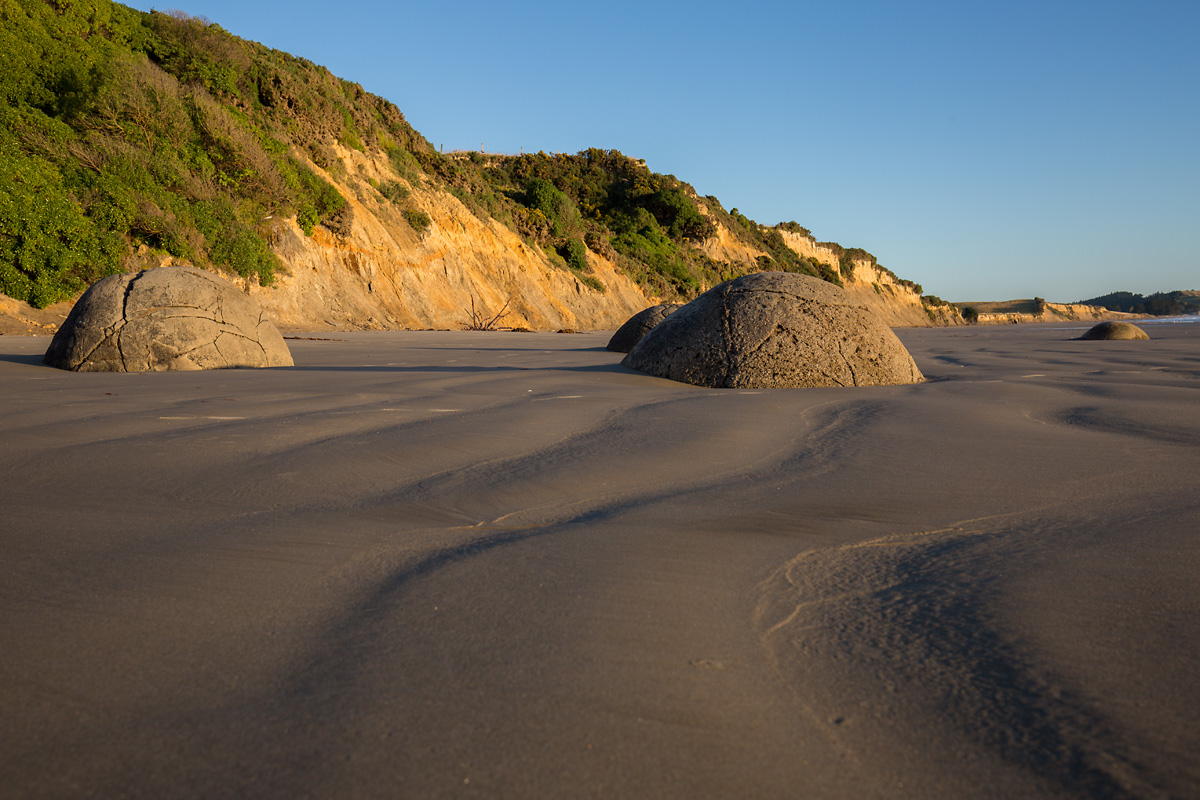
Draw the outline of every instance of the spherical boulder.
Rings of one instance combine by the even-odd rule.
[[[1146,340],[1150,338],[1146,332],[1137,326],[1130,323],[1117,321],[1105,321],[1096,325],[1080,336],[1079,340]]]
[[[921,381],[924,377],[894,333],[841,288],[814,277],[780,272],[752,274],[720,284],[678,310],[649,332],[624,358],[622,365],[664,378],[707,387],[738,388],[858,386],[907,384]]]
[[[106,277],[92,286],[80,298],[53,339],[43,359],[46,365],[77,371],[126,371],[130,372],[255,367],[292,366],[292,357],[278,330],[252,299],[231,283],[211,273],[189,267],[169,267]]]
[[[651,330],[682,305],[678,303],[664,303],[647,308],[630,317],[613,335],[606,347],[608,351],[627,353]]]

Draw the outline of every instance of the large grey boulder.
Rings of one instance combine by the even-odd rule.
[[[682,305],[678,303],[666,303],[652,306],[639,312],[628,319],[613,335],[606,347],[608,351],[627,353],[651,330]]]
[[[678,310],[649,332],[624,358],[622,365],[665,378],[701,386],[738,388],[855,386],[909,384],[924,379],[911,357],[892,331],[842,289],[820,279],[791,273],[769,272],[750,275],[720,284]]]
[[[1146,340],[1150,338],[1144,330],[1130,323],[1117,321],[1105,321],[1096,325],[1080,336],[1079,340]]]
[[[255,302],[231,283],[211,273],[189,267],[167,267],[130,274],[113,275],[100,280],[83,294],[50,344],[43,361],[48,365],[75,371],[149,371],[288,366],[293,365],[291,354],[274,324],[265,317]]]

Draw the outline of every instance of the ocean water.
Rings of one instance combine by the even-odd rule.
[[[1154,318],[1149,318],[1137,321],[1139,325],[1166,325],[1189,324],[1200,323],[1200,313],[1168,317]]]

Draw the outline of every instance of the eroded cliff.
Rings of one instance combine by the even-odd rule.
[[[417,180],[411,185],[403,209],[379,193],[374,184],[397,180],[385,156],[336,147],[345,171],[335,177],[313,166],[343,194],[353,212],[346,232],[338,236],[320,225],[307,237],[293,220],[278,220],[270,244],[284,266],[273,286],[246,285],[248,290],[284,328],[294,330],[430,328],[460,329],[470,324],[472,311],[489,319],[506,309],[495,326],[541,330],[614,328],[652,301],[609,261],[589,251],[588,260],[592,275],[604,286],[603,291],[592,288],[495,220],[479,218],[450,193]],[[405,218],[404,209],[428,214],[429,226],[419,233]]]
[[[886,324],[893,327],[962,324],[962,318],[957,309],[948,304],[932,304],[923,300],[919,287],[910,282],[901,280],[869,258],[842,259],[837,251],[826,245],[819,244],[809,236],[782,230],[781,234],[787,245],[801,255],[825,263],[839,273],[845,290],[859,299]]]

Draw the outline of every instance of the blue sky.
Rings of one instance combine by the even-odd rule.
[[[621,150],[768,225],[794,219],[822,240],[867,249],[895,273],[950,301],[1040,297],[1065,302],[1119,290],[1143,293],[1200,286],[1200,2],[1193,0],[977,3],[862,0],[834,2],[612,2],[593,4],[533,1],[436,3],[288,0],[177,0],[182,11],[209,19],[237,35],[307,58],[395,103],[429,141],[448,150],[577,152],[591,146]]]

